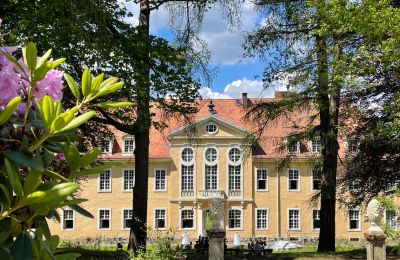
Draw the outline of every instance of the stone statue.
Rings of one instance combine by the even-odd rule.
[[[381,222],[383,214],[383,208],[379,201],[373,198],[368,204],[366,211],[366,215],[371,224],[367,231],[364,235],[367,241],[368,241],[367,246],[367,260],[386,260],[386,248],[385,244],[386,236],[383,230],[377,225]]]
[[[371,223],[371,228],[375,229],[377,227],[380,229],[378,226],[382,219],[384,210],[382,206],[378,200],[374,199],[372,199],[368,204],[366,211],[366,215],[368,219]]]
[[[215,197],[210,200],[209,214],[213,224],[213,226],[212,230],[219,231],[224,230],[220,223],[224,217],[224,200],[223,198]]]

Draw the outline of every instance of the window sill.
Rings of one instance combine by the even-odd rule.
[[[112,193],[112,190],[98,190],[98,193]]]

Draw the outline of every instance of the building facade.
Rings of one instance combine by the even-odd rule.
[[[321,146],[318,138],[284,147],[285,137],[293,130],[291,121],[295,120],[298,124],[305,121],[310,112],[295,111],[290,119],[279,118],[265,128],[254,145],[253,133],[263,127],[242,119],[247,109],[255,100],[244,98],[238,100],[230,99],[209,101],[205,100],[199,102],[199,111],[191,124],[186,124],[178,119],[169,119],[169,127],[161,131],[151,130],[147,225],[154,229],[161,230],[174,229],[180,237],[186,233],[193,239],[205,232],[207,211],[209,206],[208,200],[217,193],[225,197],[225,216],[223,223],[229,240],[237,233],[243,238],[252,237],[302,239],[318,238],[320,224],[319,203],[312,203],[310,199],[318,193],[320,186],[320,172],[316,166]],[[60,212],[61,223],[51,222],[50,226],[53,233],[67,239],[102,236],[109,237],[128,237],[132,216],[132,190],[135,184],[134,139],[114,130],[114,137],[102,139],[101,145],[103,152],[102,161],[122,161],[127,163],[126,167],[106,170],[99,174],[90,176],[82,185],[81,197],[90,199],[81,205],[94,215],[94,219],[87,218],[68,208]],[[362,238],[367,226],[362,208],[337,208],[336,231],[337,239],[357,241]],[[285,167],[279,166],[281,162],[289,153],[291,158]],[[340,151],[342,155],[346,152],[346,142],[341,142]],[[395,216],[388,216],[388,221],[394,221]],[[266,100],[274,103],[274,98]]]

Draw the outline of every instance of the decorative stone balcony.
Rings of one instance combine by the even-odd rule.
[[[195,198],[195,194],[194,190],[182,190],[181,193],[181,198],[184,199],[190,199]]]
[[[241,198],[242,196],[242,191],[240,190],[229,190],[228,193],[228,198]]]
[[[201,190],[200,192],[199,190],[198,198],[201,199],[208,199],[217,198],[221,198],[225,199],[226,197],[226,195],[224,191],[220,190]]]

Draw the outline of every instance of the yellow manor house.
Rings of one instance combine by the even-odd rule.
[[[198,110],[192,125],[186,125],[181,121],[172,119],[168,120],[169,127],[161,131],[151,130],[150,143],[148,202],[147,225],[158,230],[176,229],[180,237],[187,233],[192,241],[200,234],[204,234],[209,198],[221,194],[225,197],[225,218],[222,224],[230,241],[237,232],[242,238],[259,237],[266,239],[286,238],[292,240],[301,239],[314,239],[318,237],[320,222],[319,206],[310,204],[310,198],[317,193],[320,187],[320,173],[314,164],[321,150],[321,146],[318,138],[286,147],[285,152],[277,149],[288,134],[292,131],[293,122],[286,118],[279,118],[264,128],[258,144],[251,144],[251,134],[261,127],[242,119],[248,108],[259,100],[251,99],[244,93],[241,99],[199,100]],[[128,162],[126,167],[106,170],[99,174],[90,176],[88,180],[82,183],[81,197],[90,200],[81,205],[94,215],[94,219],[87,218],[66,207],[61,213],[61,223],[50,221],[51,231],[65,239],[72,239],[102,236],[110,238],[117,237],[128,237],[132,216],[132,190],[135,184],[135,174],[133,152],[135,147],[133,137],[114,130],[113,138],[103,138],[101,142],[102,160]],[[359,241],[369,225],[366,221],[361,208],[338,208],[336,224],[337,239]],[[308,111],[299,111],[292,115],[291,119],[301,124],[309,115]],[[340,157],[354,149],[352,144],[341,141]],[[287,168],[277,170],[278,163],[290,153],[291,159]],[[397,225],[395,216],[387,215],[386,219],[390,225]],[[275,92],[275,98],[262,100],[272,102],[281,97],[282,92]],[[350,189],[358,189],[355,184]]]

